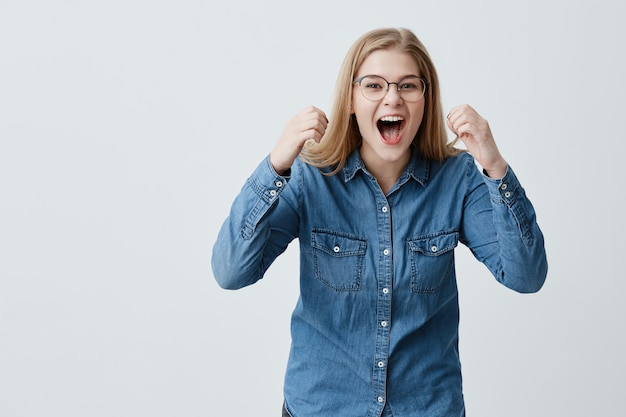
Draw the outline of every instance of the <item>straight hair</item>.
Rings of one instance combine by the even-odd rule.
[[[330,122],[323,138],[319,143],[307,142],[300,156],[306,163],[319,168],[330,168],[330,171],[324,170],[329,175],[334,175],[342,169],[348,156],[361,145],[362,139],[355,115],[351,113],[355,75],[364,61],[372,52],[380,50],[398,50],[411,56],[416,62],[421,75],[427,82],[425,96],[424,115],[420,126],[412,142],[412,146],[425,160],[441,161],[462,151],[454,147],[457,141],[448,142],[440,95],[440,88],[437,73],[431,58],[423,44],[412,31],[404,28],[383,28],[373,30],[364,34],[351,46],[342,63],[336,83],[332,108]]]

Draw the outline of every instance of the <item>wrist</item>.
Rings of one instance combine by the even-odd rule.
[[[496,179],[500,179],[504,177],[507,171],[508,167],[508,163],[503,159],[502,160],[488,167],[483,167],[484,174],[491,178]]]
[[[291,166],[285,166],[274,160],[274,158],[273,154],[270,154],[270,156],[269,161],[272,166],[274,170],[277,174],[282,176],[285,172],[289,171],[290,167]]]

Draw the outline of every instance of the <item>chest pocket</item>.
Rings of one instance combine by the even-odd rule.
[[[458,245],[459,234],[455,231],[448,231],[427,235],[408,240],[408,246],[410,254],[411,270],[411,291],[417,293],[436,293],[440,286],[450,274],[454,266],[454,253],[453,249]]]
[[[315,277],[335,291],[356,291],[360,289],[363,264],[366,248],[366,240],[344,233],[313,229],[311,242]]]

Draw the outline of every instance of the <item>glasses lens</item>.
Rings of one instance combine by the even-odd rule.
[[[402,98],[407,101],[411,102],[419,100],[424,94],[426,86],[424,80],[418,77],[414,76],[410,76],[405,78],[398,82],[398,90]]]
[[[369,75],[362,78],[359,84],[361,88],[362,93],[366,99],[370,100],[375,101],[381,100],[386,94],[388,85],[386,81],[381,77],[373,75]]]

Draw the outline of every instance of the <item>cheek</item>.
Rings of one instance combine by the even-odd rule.
[[[373,130],[372,125],[372,115],[369,113],[364,111],[364,109],[357,107],[354,115],[360,132],[362,136],[369,136],[370,132]]]
[[[425,110],[423,105],[414,110],[412,113],[413,124],[414,124],[416,130],[418,129],[423,121]]]
[[[356,117],[360,125],[363,123],[369,123],[373,119],[376,108],[376,103],[368,101],[361,97],[353,97],[351,105],[351,113],[355,114]]]

